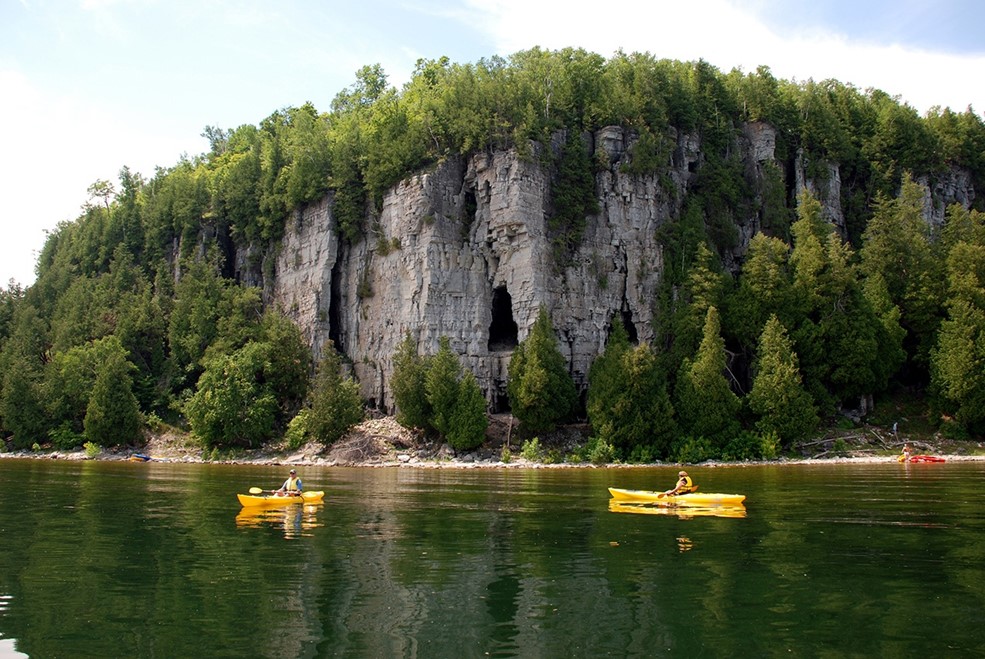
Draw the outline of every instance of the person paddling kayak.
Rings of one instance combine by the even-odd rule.
[[[679,479],[674,488],[665,492],[665,495],[671,496],[693,492],[696,489],[691,478],[689,476],[686,471],[679,471]]]
[[[289,472],[289,476],[282,486],[275,492],[286,494],[292,496],[300,496],[302,491],[302,481],[296,474],[296,470],[292,469]]]

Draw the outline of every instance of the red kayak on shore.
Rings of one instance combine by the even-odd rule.
[[[897,460],[902,463],[908,462],[911,463],[942,463],[947,461],[942,457],[924,454],[918,454],[905,457],[902,455],[898,456]]]
[[[945,458],[937,456],[921,454],[916,455],[911,455],[908,460],[908,462],[913,463],[942,463],[946,461]]]

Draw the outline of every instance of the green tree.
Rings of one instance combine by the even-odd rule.
[[[788,446],[791,441],[802,437],[815,428],[818,422],[818,417],[809,394],[803,387],[796,354],[793,345],[780,321],[773,314],[764,327],[759,343],[753,385],[748,397],[749,408],[760,417],[756,424],[758,430],[763,434],[773,432]]]
[[[886,299],[880,299],[875,288],[870,289],[871,299],[867,296],[853,252],[821,217],[819,203],[805,192],[798,210],[799,218],[793,226],[794,245],[791,257],[794,273],[795,294],[802,305],[802,314],[791,330],[806,388],[823,413],[831,411],[842,401],[863,402],[867,405],[872,394],[884,390],[899,364],[898,332],[894,334],[891,326],[892,310]],[[873,302],[878,303],[881,316],[877,314]]]
[[[116,367],[120,356],[127,360],[127,353],[119,339],[113,335],[54,354],[44,370],[44,400],[50,422],[53,427],[67,426],[77,433],[84,431],[84,422],[96,382],[108,363]],[[132,392],[132,364],[127,361],[126,387]]]
[[[624,324],[617,316],[612,322],[612,327],[604,351],[596,357],[589,370],[589,383],[586,406],[589,420],[596,434],[604,437],[612,432],[608,429],[618,421],[614,416],[613,403],[623,389],[625,378],[623,367],[623,356],[632,349]]]
[[[515,349],[510,361],[507,391],[513,413],[520,422],[524,432],[531,434],[550,431],[571,413],[577,400],[577,392],[559,348],[552,324],[545,309],[541,307],[537,319],[531,328],[529,335]]]
[[[863,272],[869,277],[882,276],[890,301],[901,310],[900,324],[906,331],[905,348],[910,358],[910,377],[919,383],[926,382],[930,354],[943,313],[941,302],[944,298],[943,274],[932,252],[928,224],[924,218],[924,188],[907,175],[903,180],[899,197],[890,200],[882,196],[877,200],[874,213],[863,234],[863,243],[860,253]]]
[[[590,370],[587,409],[594,434],[618,449],[622,455],[653,459],[667,456],[676,428],[665,378],[652,349],[646,343],[635,348],[630,345],[623,324],[616,319],[605,351],[594,361]]]
[[[676,433],[676,424],[665,378],[654,353],[648,344],[642,344],[622,355],[622,367],[625,378],[623,389],[612,402],[609,441],[612,445],[620,448],[625,455],[647,460],[666,457]]]
[[[488,426],[487,403],[474,375],[470,370],[466,370],[459,383],[458,390],[458,395],[452,410],[447,440],[450,446],[457,451],[467,451],[476,448],[482,444],[485,438],[485,432]]]
[[[310,410],[308,414],[308,430],[311,436],[325,445],[333,444],[343,437],[351,428],[363,420],[365,413],[357,382],[343,372],[341,357],[331,342],[323,346],[323,354],[318,366],[311,393]]]
[[[667,357],[667,368],[671,372],[679,368],[680,364],[694,354],[700,343],[708,309],[712,307],[721,308],[727,289],[728,280],[721,270],[721,263],[705,243],[701,241],[695,248],[694,255],[687,268],[685,278],[676,295],[671,307],[670,336],[672,340]]]
[[[88,440],[101,446],[129,445],[134,443],[140,438],[140,413],[137,400],[132,392],[131,373],[134,369],[133,365],[126,359],[125,352],[119,342],[114,339],[115,349],[110,352],[107,359],[100,364],[88,403],[84,420],[85,435]]]
[[[784,322],[792,324],[799,320],[800,312],[793,288],[793,276],[789,261],[790,247],[781,240],[758,233],[751,239],[745,262],[742,267],[737,290],[728,300],[726,323],[744,346],[754,346],[768,318],[775,314]]]
[[[254,447],[271,437],[278,408],[276,397],[263,380],[263,373],[269,370],[270,364],[269,348],[266,344],[251,342],[233,354],[217,356],[209,361],[198,382],[197,389],[185,405],[185,412],[194,434],[199,437],[206,448],[225,447]]]
[[[2,349],[5,340],[9,337],[16,307],[24,297],[24,288],[11,278],[6,289],[0,285],[0,349]]]
[[[439,342],[439,350],[429,361],[425,377],[425,389],[432,412],[430,422],[443,439],[447,437],[453,426],[453,419],[455,406],[459,396],[459,381],[461,377],[462,369],[457,357],[451,350],[449,337],[440,337]]]
[[[985,431],[985,241],[982,232],[975,230],[974,223],[966,234],[970,242],[960,241],[953,245],[947,257],[948,309],[947,317],[942,323],[931,361],[933,386],[940,408],[954,416],[955,421],[967,431],[978,433]],[[971,220],[980,227],[982,217],[978,217]]]
[[[600,212],[595,190],[595,180],[591,158],[580,132],[570,129],[565,144],[561,150],[552,192],[554,211],[548,219],[548,225],[551,235],[556,264],[562,268],[567,265],[572,255],[581,243],[588,216]]]
[[[732,391],[726,378],[727,367],[724,342],[721,336],[719,315],[716,307],[709,307],[706,316],[702,341],[694,358],[685,360],[681,367],[675,392],[675,408],[679,415],[681,430],[686,434],[707,439],[720,449],[738,434],[739,428],[738,414],[741,407],[741,401]]]
[[[309,371],[311,364],[311,352],[296,324],[276,310],[270,309],[264,312],[260,322],[259,331],[261,339],[268,347],[270,367],[262,376],[277,399],[280,410],[279,420],[293,415],[300,407],[307,395],[309,382]]]
[[[967,430],[980,433],[985,431],[985,311],[964,300],[958,300],[950,305],[949,316],[942,324],[932,363],[933,384],[947,412],[953,414],[956,421]]]
[[[193,379],[201,370],[201,361],[209,347],[219,334],[218,326],[224,303],[226,283],[217,274],[214,266],[202,261],[190,263],[175,288],[174,306],[169,318],[168,339],[172,358],[179,370]]]
[[[393,359],[393,371],[390,382],[396,408],[396,419],[402,425],[409,428],[429,429],[432,410],[428,400],[425,383],[427,368],[426,360],[418,354],[415,342],[409,331],[398,347]]]
[[[38,378],[23,358],[17,358],[12,361],[4,373],[3,382],[3,395],[0,401],[0,413],[4,430],[12,433],[11,446],[16,449],[30,448],[34,443],[40,443],[45,439],[47,428],[45,413],[42,405],[41,384]]]

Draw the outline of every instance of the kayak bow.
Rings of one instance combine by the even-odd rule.
[[[708,493],[700,492],[678,495],[665,495],[661,492],[642,490],[631,490],[611,487],[607,489],[615,500],[654,503],[669,505],[690,506],[727,505],[741,504],[745,499],[745,495],[737,494]]]
[[[301,496],[297,496],[270,494],[264,495],[236,494],[242,506],[274,506],[289,505],[299,503],[317,503],[321,502],[324,496],[324,491],[303,491]]]

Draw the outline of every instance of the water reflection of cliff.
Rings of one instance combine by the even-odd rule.
[[[318,520],[318,512],[323,506],[319,504],[307,504],[273,508],[257,507],[243,507],[236,517],[236,523],[238,527],[269,527],[278,528],[282,530],[286,538],[293,538],[311,535],[312,530],[323,525]]]

